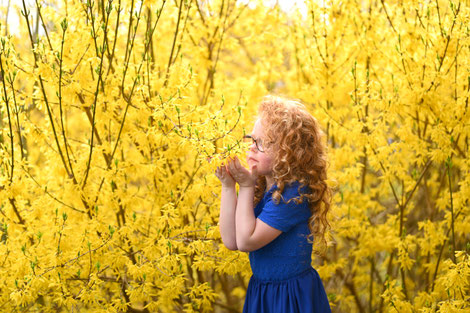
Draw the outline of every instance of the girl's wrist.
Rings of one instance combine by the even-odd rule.
[[[229,184],[222,184],[222,189],[229,190],[233,190],[231,189],[235,190],[235,183],[231,184],[231,183]]]

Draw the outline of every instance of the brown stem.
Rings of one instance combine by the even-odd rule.
[[[439,252],[439,256],[437,259],[436,268],[435,266],[434,273],[432,283],[431,292],[435,291],[434,290],[434,286],[436,282],[437,274],[438,269],[439,271],[439,264],[441,260],[442,254],[444,252],[444,248],[446,244],[448,239],[445,239],[443,245],[442,243],[441,249]],[[455,218],[459,217],[460,213],[464,210],[463,206],[455,216]],[[447,230],[446,237],[449,237],[449,233],[451,230],[450,228]]]
[[[54,120],[52,114],[46,94],[45,89],[41,75],[39,75],[39,79],[44,99],[48,113],[50,119],[51,125],[61,159],[65,169],[69,177],[73,177],[69,171],[63,154],[60,146],[55,128]],[[34,48],[34,41],[33,36],[29,22],[29,14],[26,8],[25,0],[22,0],[23,4],[24,14],[23,14],[26,20],[29,36],[30,34],[31,47]],[[33,51],[35,62],[34,68],[37,67],[37,61],[38,57],[37,53]]]
[[[8,20],[10,8],[11,2],[11,0],[8,0],[8,3],[6,8],[6,12],[4,20],[5,30],[4,36],[7,37],[9,33],[8,30]]]
[[[137,20],[132,38],[132,40],[130,40],[130,34],[133,18],[132,9],[131,12],[130,21],[128,33],[128,40],[126,43],[126,50],[124,62],[125,63],[123,76],[121,84],[121,91],[123,95],[124,93],[124,89],[125,79],[127,75],[127,71],[129,66],[130,59],[133,49],[137,32],[137,29],[140,21],[143,5],[141,5],[137,16]],[[132,0],[132,5],[133,7],[134,0]],[[162,8],[165,2],[165,0],[162,5]],[[130,49],[129,46],[129,42],[130,44]],[[146,52],[144,52],[145,56]]]
[[[353,296],[357,307],[359,312],[360,313],[365,313],[365,310],[362,303],[361,303],[359,295],[357,291],[353,282],[346,280],[344,284],[349,290]]]
[[[67,173],[68,177],[73,178],[73,177],[67,166],[64,155],[63,154],[62,149],[59,142],[56,129],[55,130],[55,125],[53,116],[52,111],[49,104],[44,85],[43,80],[41,76],[39,76],[40,84],[47,110],[51,125],[58,150],[60,156],[65,169]]]
[[[452,241],[452,255],[451,257],[454,263],[455,264],[456,264],[456,260],[455,253],[456,250],[455,243],[454,220],[453,196],[452,189],[451,178],[451,174],[450,170],[452,166],[452,161],[451,157],[449,157],[446,163],[447,170],[449,181],[450,204],[451,216],[451,221]]]
[[[111,53],[111,54],[108,59],[109,66],[108,69],[106,76],[107,77],[108,77],[111,70],[112,70],[114,74],[114,68],[112,64],[113,58],[114,60],[116,44],[118,40],[118,34],[120,18],[121,10],[121,0],[119,0],[117,11],[116,10],[117,14],[115,29],[113,47]]]
[[[431,290],[431,294],[434,290],[435,282],[437,277],[437,273],[439,268],[441,258],[443,253],[444,247],[445,247],[448,240],[447,238],[442,245],[440,250],[434,273],[433,278],[433,280]],[[459,218],[458,217],[463,210],[464,208],[463,206],[456,215],[455,218]],[[451,231],[450,227],[447,231],[446,236],[447,237],[449,236],[449,232]]]
[[[14,169],[14,138],[13,134],[11,118],[9,106],[9,99],[6,88],[5,77],[5,73],[3,68],[3,64],[2,57],[4,51],[2,46],[2,50],[0,53],[0,74],[2,82],[4,95],[4,100],[6,104],[7,113],[9,126],[10,135],[11,157],[11,166],[10,183],[14,182],[13,181]]]
[[[25,221],[21,216],[17,207],[15,203],[15,199],[13,198],[9,198],[9,201],[18,219],[20,224],[25,225]]]
[[[227,9],[225,15],[223,24],[223,28],[220,35],[218,50],[217,51],[216,58],[212,67],[208,69],[208,73],[206,79],[203,90],[204,92],[202,100],[202,105],[206,104],[209,98],[211,91],[214,87],[214,79],[219,58],[224,36],[227,30],[226,26],[228,17],[230,12],[227,4]],[[217,26],[214,31],[212,37],[209,42],[208,46],[209,50],[209,55],[208,60],[212,60],[213,47],[215,47],[216,43],[212,44],[216,35],[218,31],[219,26]],[[225,1],[222,1],[222,3],[220,11],[219,16],[222,16]],[[206,91],[206,87],[209,82],[209,85],[207,89],[207,94]]]
[[[175,32],[174,34],[172,46],[168,62],[167,68],[165,81],[163,85],[165,87],[166,87],[168,83],[169,75],[170,68],[173,62],[172,62],[174,50],[177,39],[179,28],[180,23],[181,19],[181,15],[183,4],[183,0],[180,0],[180,1],[177,20]]]
[[[384,2],[384,0],[381,0],[381,3],[387,17],[388,22],[389,20],[390,25],[395,33],[397,33],[397,32],[393,24],[386,8]]]
[[[53,51],[53,49],[48,33],[47,28],[42,15],[41,10],[42,6],[40,4],[39,6],[38,0],[35,0],[36,4],[37,11],[39,16],[40,17],[43,28],[48,42],[50,50]]]
[[[65,150],[68,162],[72,177],[76,177],[75,176],[70,158],[69,151],[69,146],[67,142],[67,137],[65,133],[65,129],[64,122],[62,104],[62,79],[63,71],[62,67],[63,63],[63,51],[65,40],[65,35],[67,28],[67,21],[68,20],[64,19],[61,25],[62,25],[63,32],[61,44],[61,48],[59,64],[59,91],[58,95],[59,101],[60,119]]]
[[[24,11],[22,13],[26,20],[26,22],[28,30],[29,38],[30,36],[31,47],[34,48],[34,40],[30,25],[29,20],[29,12],[26,7],[25,0],[22,0],[23,5],[23,9]],[[34,60],[35,60],[34,67],[37,67],[37,58],[38,58],[37,54],[38,53],[33,50]]]
[[[100,82],[102,81],[103,69],[103,64],[105,52],[106,39],[106,35],[103,36],[102,46],[100,53],[100,64],[98,74],[97,84],[94,96],[93,110],[92,123],[92,127],[90,145],[90,149],[88,161],[84,179],[82,183],[82,188],[85,187],[87,180],[90,168],[91,168],[91,163],[94,144],[95,126],[96,111],[97,101],[99,93],[100,87]],[[108,17],[106,21],[104,29],[104,33],[107,34],[110,11],[107,13]]]
[[[373,255],[370,260],[370,276],[369,295],[369,312],[372,313],[373,311],[373,277],[375,266],[374,261],[375,257]]]
[[[12,77],[9,72],[9,74],[10,84],[12,92],[14,107],[15,105],[15,113],[17,126],[17,130],[19,141],[21,155],[21,159],[25,159],[28,155],[26,151],[26,155],[25,152],[27,148],[23,143],[23,141],[27,139],[23,137],[23,136],[21,132],[21,128],[19,116],[19,110],[18,105],[16,99],[16,95],[14,87],[14,77]]]

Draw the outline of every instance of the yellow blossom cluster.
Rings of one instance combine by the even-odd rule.
[[[223,247],[218,227],[220,186],[213,170],[230,155],[243,156],[246,146],[240,139],[251,131],[260,97],[274,92],[301,100],[325,129],[329,161],[329,182],[335,191],[330,218],[332,226],[327,253],[313,256],[313,266],[320,272],[333,312],[468,312],[470,308],[470,178],[469,160],[470,112],[470,4],[467,0],[405,1],[305,1],[302,10],[284,12],[278,5],[270,6],[261,1],[209,0],[70,0],[32,1],[20,0],[0,10],[0,250],[0,312],[241,312],[250,272],[248,254]],[[21,20],[17,29],[9,28],[7,15],[16,13]]]

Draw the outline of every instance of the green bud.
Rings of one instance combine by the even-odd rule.
[[[66,31],[68,27],[68,23],[66,18],[64,18],[61,23],[61,25],[60,23],[62,30],[65,32]]]

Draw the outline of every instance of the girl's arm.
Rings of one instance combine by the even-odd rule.
[[[220,207],[219,228],[222,240],[224,244],[228,249],[233,250],[238,250],[236,239],[235,217],[235,213],[237,202],[237,198],[235,186],[235,182],[228,172],[224,164],[216,169],[216,175],[222,183],[221,202]]]
[[[233,178],[238,182],[240,186],[238,198],[236,205],[235,221],[236,227],[236,242],[239,250],[247,252],[256,250],[266,245],[272,241],[283,232],[268,225],[259,219],[255,218],[254,211],[254,193],[257,174],[256,167],[253,168],[251,173],[241,165],[237,158],[229,163],[228,168]]]
[[[219,224],[220,233],[224,244],[228,249],[233,250],[237,250],[236,231],[235,217],[237,202],[237,198],[236,193],[235,186],[231,187],[222,186],[221,201]]]
[[[254,216],[253,202],[254,196],[254,187],[246,186],[240,186],[239,194],[236,211],[236,227],[237,225],[236,239],[239,250],[247,252],[254,251],[266,245],[279,236],[283,232],[268,225]]]

